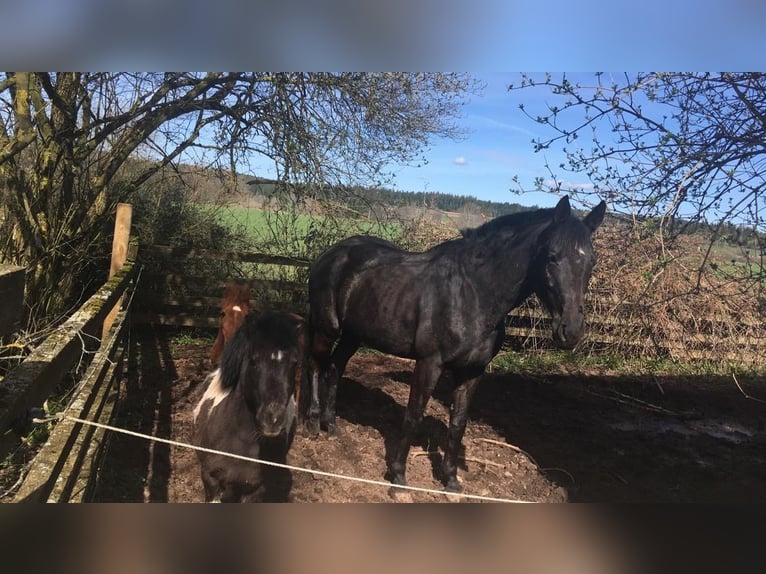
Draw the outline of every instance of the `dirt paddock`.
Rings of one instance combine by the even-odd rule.
[[[467,494],[537,502],[766,502],[766,401],[766,384],[761,380],[739,380],[741,391],[732,378],[650,378],[597,376],[577,378],[561,375],[530,377],[496,373],[486,375],[474,398],[464,441],[464,463],[457,471]],[[353,357],[338,390],[338,435],[309,436],[299,428],[288,457],[290,465],[385,482],[386,458],[399,434],[414,362],[365,351]],[[131,333],[131,360],[125,365],[117,426],[182,442],[190,442],[192,410],[203,392],[210,343],[177,341],[168,330],[144,328]],[[107,502],[200,502],[204,500],[196,455],[192,450],[115,434],[109,440],[94,500]],[[414,492],[407,497],[392,497],[389,488],[294,471],[272,471],[270,480],[281,486],[273,499],[300,502],[453,502],[459,497]],[[437,471],[446,439],[447,397],[438,389],[428,405],[418,441],[412,448],[406,474],[410,485],[442,490]]]

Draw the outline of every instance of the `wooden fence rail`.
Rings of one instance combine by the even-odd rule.
[[[116,402],[114,381],[116,374],[121,371],[126,352],[123,342],[124,327],[128,309],[122,309],[115,316],[103,344],[94,357],[67,408],[59,414],[61,418],[29,466],[26,476],[15,497],[15,502],[81,502],[87,499],[88,492],[94,486],[96,477],[96,465],[104,437],[104,430],[71,421],[69,417],[107,424],[110,420]]]
[[[160,256],[166,259],[199,259],[268,264],[302,267],[309,267],[311,262],[304,259],[275,255],[256,253],[225,252],[202,249],[175,247],[160,245],[146,245],[141,247],[142,255],[150,258]]]
[[[126,263],[121,270],[80,307],[68,320],[61,325],[20,364],[7,375],[0,386],[0,433],[5,433],[19,421],[26,418],[30,409],[41,405],[50,395],[66,374],[80,359],[83,354],[94,351],[98,346],[98,334],[104,319],[131,283],[134,267],[133,263]]]
[[[9,371],[0,384],[0,454],[4,456],[31,427],[33,412],[38,412],[64,378],[79,366],[88,366],[84,374],[74,383],[68,405],[56,417],[58,421],[26,470],[24,479],[14,497],[14,501],[48,501],[52,502],[83,501],[96,476],[94,464],[100,454],[104,433],[89,426],[85,428],[72,421],[72,417],[105,423],[109,421],[115,402],[115,386],[125,354],[124,337],[132,298],[123,297],[134,292],[138,267],[131,261],[127,261],[130,221],[130,205],[122,204],[118,207],[110,278],[85,303],[57,328],[16,367]]]
[[[307,283],[274,278],[252,273],[245,277],[203,277],[204,260],[231,263],[253,263],[305,269],[311,262],[300,259],[256,253],[238,253],[156,246],[141,246],[142,260],[150,264],[146,280],[155,287],[150,294],[144,294],[134,316],[137,322],[176,326],[211,328],[217,326],[220,298],[226,279],[245,280],[256,294],[253,302],[256,308],[274,306],[305,314],[307,310]],[[682,335],[672,339],[658,340],[654,332],[649,308],[634,301],[623,302],[617,294],[609,292],[590,292],[588,300],[587,320],[589,327],[585,343],[592,350],[616,350],[629,355],[632,349],[641,354],[651,353],[676,357],[705,358],[706,349],[713,349],[721,342],[721,333],[732,326],[713,319],[701,318],[695,325],[683,326]],[[509,342],[517,346],[546,346],[550,337],[549,319],[533,298],[510,313],[506,320],[506,332]],[[752,356],[766,341],[765,337],[732,333],[726,336],[729,343],[735,343]],[[737,353],[730,353],[723,358],[735,361],[739,358]],[[197,273],[183,273],[186,266]]]

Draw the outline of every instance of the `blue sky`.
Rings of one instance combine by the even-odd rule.
[[[456,195],[468,195],[491,201],[517,203],[527,206],[551,207],[558,201],[559,197],[550,193],[533,191],[535,178],[551,179],[545,163],[550,165],[561,183],[576,186],[591,185],[585,178],[562,171],[556,166],[567,161],[561,149],[552,147],[544,152],[534,153],[532,139],[550,136],[550,132],[525,115],[518,107],[522,102],[528,112],[534,114],[547,112],[546,103],[562,103],[544,86],[508,92],[508,84],[520,84],[521,74],[516,72],[471,73],[472,77],[485,85],[480,94],[472,96],[468,104],[461,108],[461,116],[457,123],[465,135],[458,139],[434,138],[410,165],[389,165],[384,170],[393,174],[393,180],[384,186],[401,191],[438,192]],[[268,177],[275,177],[271,163],[265,159],[254,156],[248,172]],[[583,85],[594,85],[595,74],[566,74],[571,81],[582,80]],[[514,183],[513,177],[518,177],[523,193],[519,193],[519,184]],[[535,74],[543,79],[544,73]],[[427,162],[419,161],[422,156]]]
[[[480,199],[546,207],[554,204],[558,199],[552,194],[528,191],[520,195],[511,190],[518,190],[518,185],[513,182],[513,177],[517,175],[525,191],[534,189],[535,177],[549,178],[549,173],[545,167],[546,161],[552,166],[557,166],[564,161],[563,152],[553,149],[535,153],[531,142],[533,138],[543,136],[547,133],[518,108],[522,102],[528,111],[541,110],[546,101],[555,102],[554,98],[546,88],[525,89],[508,93],[507,86],[512,83],[518,85],[520,78],[519,73],[484,73],[473,75],[486,84],[483,95],[474,97],[464,109],[460,125],[467,130],[467,135],[460,141],[442,139],[433,141],[425,153],[428,163],[421,167],[395,167],[395,188],[404,191],[442,192],[457,195],[471,195]],[[585,179],[575,181],[567,178],[568,182],[588,184]],[[559,178],[565,176],[557,169]]]
[[[246,0],[218,0],[214,5],[204,0],[0,0],[0,20],[5,24],[0,39],[0,58],[4,69],[99,69],[166,70],[170,69],[353,70],[563,70],[616,69],[631,70],[754,70],[762,67],[766,36],[762,33],[766,19],[766,4],[761,0],[644,0],[640,3],[605,0],[473,0],[388,0],[382,3],[353,0],[285,0],[281,2],[254,2]]]
[[[460,109],[461,115],[457,123],[464,135],[458,139],[434,138],[409,165],[388,165],[383,172],[393,175],[393,179],[383,185],[400,191],[431,192],[473,196],[483,200],[516,203],[528,206],[550,207],[559,199],[553,194],[533,191],[535,178],[550,179],[545,165],[557,166],[566,161],[562,150],[553,148],[536,154],[533,150],[532,140],[550,135],[544,128],[525,115],[518,107],[521,102],[529,113],[546,113],[546,103],[560,103],[547,87],[543,86],[508,92],[508,85],[512,83],[518,85],[522,74],[514,72],[471,73],[470,76],[484,85],[480,93],[472,96],[467,104]],[[273,162],[259,155],[251,155],[248,163],[238,166],[245,173],[267,177],[276,177]],[[205,163],[207,150],[194,148],[185,152],[185,161]],[[566,183],[589,184],[584,179],[573,180],[556,167],[558,179]],[[567,78],[574,80],[583,77],[587,86],[596,80],[593,74],[567,74]],[[154,137],[157,145],[163,146],[163,138],[161,132]],[[513,177],[518,177],[524,193],[519,194],[519,184],[514,183]]]

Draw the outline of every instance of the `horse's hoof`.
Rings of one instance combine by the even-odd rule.
[[[389,467],[385,473],[384,478],[389,481],[396,486],[407,486],[406,478],[404,473],[393,469]]]
[[[451,477],[448,481],[445,488],[445,492],[458,493],[462,493],[463,489],[462,485],[460,484],[456,477]]]
[[[334,419],[329,421],[319,419],[321,420],[320,427],[325,430],[328,436],[332,436],[336,434],[337,430],[337,426]]]
[[[305,427],[307,431],[310,435],[315,435],[319,434],[320,430],[320,425],[318,419],[312,419],[310,418],[305,421]]]

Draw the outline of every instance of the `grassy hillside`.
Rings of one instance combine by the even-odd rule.
[[[256,242],[267,241],[278,232],[280,215],[256,207],[224,206],[215,209],[215,215],[221,224],[236,230],[239,234],[244,234]],[[397,238],[401,231],[401,225],[396,221],[381,223],[373,221],[356,220],[349,218],[339,220],[335,218],[333,222],[339,222],[339,233],[346,235],[353,233],[373,233],[391,239]],[[285,216],[289,217],[295,236],[308,236],[312,227],[330,224],[329,218],[318,215],[298,213]]]

